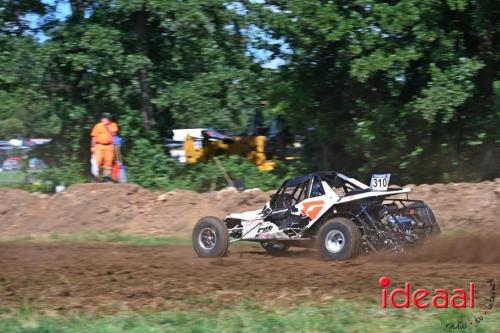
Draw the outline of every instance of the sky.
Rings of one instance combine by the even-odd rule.
[[[69,1],[63,0],[42,0],[42,4],[43,3],[50,6],[56,6],[55,17],[59,20],[65,20],[71,13],[71,9]],[[41,22],[43,19],[40,15],[34,14],[27,14],[26,18],[30,23],[32,28],[36,28],[36,27],[40,26]]]
[[[59,20],[64,21],[68,17],[69,17],[71,13],[71,9],[69,1],[65,0],[42,0],[42,4],[43,3],[50,6],[55,6],[56,10],[55,11],[55,18]],[[43,23],[44,18],[40,15],[36,14],[27,14],[25,18],[30,24],[30,29],[36,29],[40,27]],[[37,39],[41,42],[43,42],[49,38],[42,32],[35,33]]]
[[[56,1],[52,0],[45,0],[41,2],[43,2],[48,4],[52,4],[57,3],[56,12],[56,17],[60,19],[64,19],[68,17],[71,13],[71,8],[70,3],[69,1],[61,0]]]

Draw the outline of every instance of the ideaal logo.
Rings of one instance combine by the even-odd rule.
[[[450,307],[458,309],[463,308],[475,309],[475,282],[471,281],[466,288],[456,288],[450,291],[438,288],[431,291],[425,288],[420,288],[412,291],[410,283],[406,282],[404,288],[395,288],[389,292],[386,288],[390,286],[391,281],[388,277],[382,276],[379,280],[379,284],[382,289],[381,296],[381,308],[387,308],[389,303],[393,308],[410,308],[410,303],[417,308],[426,308],[430,306],[437,308],[446,308]],[[488,278],[487,282],[489,286],[489,297],[485,299],[483,314],[486,315],[493,309],[496,296],[496,286],[494,278]],[[447,323],[446,328],[452,330],[458,329],[462,330],[467,328],[467,323],[460,321],[456,323]],[[471,324],[474,322],[479,324],[484,318],[482,315],[478,315],[468,323]],[[403,301],[397,302],[396,299],[397,295]]]
[[[382,289],[382,295],[381,304],[382,308],[387,308],[388,303],[395,308],[409,308],[411,304],[418,308],[426,308],[432,305],[435,308],[447,308],[450,306],[454,308],[474,308],[475,306],[474,301],[475,283],[470,281],[468,287],[462,289],[458,288],[454,289],[450,292],[444,289],[436,289],[432,292],[425,288],[420,288],[413,291],[412,292],[410,282],[405,282],[405,288],[395,288],[388,294],[387,288],[391,282],[389,278],[383,275],[379,280],[379,284]],[[402,295],[403,301],[399,303],[395,300],[398,295]],[[430,301],[428,296],[432,295]]]

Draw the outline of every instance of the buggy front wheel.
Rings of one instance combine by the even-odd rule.
[[[199,220],[194,227],[192,235],[192,244],[193,248],[199,257],[220,257],[226,255],[229,244],[229,237],[226,225],[219,218],[208,216],[210,217],[205,217]]]

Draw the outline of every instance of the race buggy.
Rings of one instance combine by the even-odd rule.
[[[388,188],[390,174],[374,174],[369,185],[334,171],[314,173],[286,180],[262,209],[240,213],[228,214],[223,221],[211,216],[200,219],[195,226],[192,235],[193,248],[199,257],[214,257],[225,256],[230,243],[243,240],[248,241],[259,242],[268,253],[278,255],[285,253],[290,246],[311,247],[316,246],[323,258],[330,260],[343,260],[351,258],[360,253],[387,249],[399,252],[441,232],[432,210],[422,201],[408,199],[409,188]]]

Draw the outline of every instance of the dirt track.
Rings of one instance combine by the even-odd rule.
[[[485,280],[490,276],[500,282],[500,236],[476,236],[464,238],[452,239],[446,238],[404,256],[367,256],[344,262],[326,262],[319,260],[316,252],[304,250],[293,251],[287,257],[270,257],[259,248],[251,246],[233,247],[229,257],[214,259],[197,259],[190,247],[138,247],[113,245],[25,244],[0,244],[0,307],[19,307],[28,303],[39,306],[47,311],[112,313],[129,309],[144,311],[156,309],[189,308],[219,308],[224,305],[229,306],[244,297],[265,305],[286,305],[297,302],[312,302],[319,304],[335,297],[363,299],[370,299],[379,302],[380,292],[377,282],[381,275],[390,276],[394,286],[401,287],[404,281],[410,281],[414,287],[439,288],[465,288],[470,280],[477,283],[476,302],[481,308],[488,293]],[[465,255],[453,252],[461,245]]]
[[[313,302],[317,304],[336,297],[370,299],[379,302],[380,292],[377,281],[381,275],[390,276],[394,286],[401,287],[404,281],[410,281],[414,287],[453,289],[466,286],[470,280],[478,282],[477,304],[483,304],[488,292],[485,281],[489,276],[500,282],[500,236],[490,234],[498,228],[498,212],[500,208],[500,180],[473,184],[441,184],[413,186],[413,197],[427,201],[433,209],[444,232],[457,231],[455,238],[444,237],[404,256],[372,255],[345,262],[323,262],[314,251],[295,250],[285,257],[271,257],[258,247],[245,245],[232,247],[229,257],[208,260],[196,258],[189,246],[139,247],[114,245],[42,244],[0,243],[0,308],[20,307],[30,303],[48,311],[113,313],[129,309],[140,310],[182,308],[218,308],[223,305],[229,306],[246,297],[262,304],[288,304],[296,302]],[[222,216],[228,212],[259,208],[267,201],[269,195],[258,190],[240,193],[229,190],[203,194],[186,191],[154,193],[133,185],[85,184],[70,187],[66,192],[52,196],[33,194],[17,190],[0,189],[0,237],[57,232],[64,233],[111,229],[135,233],[187,233],[199,217],[206,215]]]

